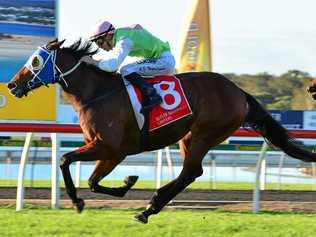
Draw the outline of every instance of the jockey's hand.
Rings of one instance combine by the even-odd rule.
[[[99,60],[98,62],[98,60],[94,60],[91,56],[85,56],[81,58],[80,61],[83,62],[87,63],[88,65],[92,65],[97,67],[98,65]]]

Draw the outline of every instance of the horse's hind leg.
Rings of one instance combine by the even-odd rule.
[[[202,160],[209,148],[211,146],[202,139],[196,140],[192,139],[190,146],[185,157],[183,168],[179,176],[174,180],[157,190],[157,191],[152,198],[149,205],[147,209],[140,214],[136,215],[135,219],[143,223],[147,223],[149,214],[150,215],[159,213],[162,208],[179,193],[183,190],[190,184],[198,177],[202,175],[203,171],[202,166]]]
[[[100,160],[96,162],[95,168],[92,174],[89,179],[89,185],[92,192],[101,193],[110,195],[118,197],[123,197],[126,193],[136,182],[138,178],[138,176],[127,176],[124,181],[125,184],[123,186],[115,188],[107,187],[102,186],[98,184],[101,180],[113,170],[124,158],[116,159],[112,159],[111,157],[111,160]]]
[[[188,149],[190,145],[192,137],[192,133],[190,131],[187,135],[182,138],[179,142],[180,153],[182,158],[185,159],[188,155]],[[174,184],[179,179],[176,179],[172,181],[163,186],[159,189],[157,191],[154,195],[154,197],[157,196],[158,193],[164,193],[168,191]],[[152,202],[153,201],[149,202],[152,203]]]
[[[77,192],[72,180],[71,174],[69,168],[70,164],[76,161],[90,161],[99,160],[100,156],[100,154],[104,153],[104,147],[103,147],[99,144],[97,140],[95,140],[85,145],[74,151],[64,154],[62,158],[61,159],[60,166],[64,180],[67,193],[71,199],[76,208],[79,213],[83,210],[84,206],[84,201],[81,199],[77,197]]]

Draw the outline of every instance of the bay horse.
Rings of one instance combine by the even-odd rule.
[[[80,40],[67,47],[62,47],[63,41],[54,40],[46,45],[37,49],[25,65],[21,68],[7,85],[10,93],[19,98],[26,96],[28,92],[43,85],[58,83],[62,88],[67,98],[77,112],[85,141],[85,145],[64,155],[61,159],[60,166],[64,180],[67,193],[78,212],[82,211],[85,205],[83,200],[77,196],[76,189],[72,180],[69,168],[70,164],[77,161],[96,161],[95,167],[88,182],[91,191],[121,197],[137,182],[137,176],[128,176],[121,187],[112,188],[99,185],[100,181],[112,171],[126,156],[139,153],[145,150],[141,145],[141,133],[138,127],[121,74],[105,72],[79,61],[83,56],[95,54],[92,43]],[[316,154],[297,145],[291,135],[249,94],[238,87],[223,75],[211,72],[189,72],[175,75],[180,81],[193,113],[189,116],[185,117],[149,133],[147,150],[155,150],[179,142],[180,151],[184,161],[182,170],[177,178],[157,190],[145,210],[135,216],[135,219],[146,224],[150,215],[159,213],[165,205],[203,173],[202,161],[209,149],[222,142],[241,126],[245,126],[253,129],[259,133],[274,146],[279,148],[292,157],[308,162],[316,162]]]

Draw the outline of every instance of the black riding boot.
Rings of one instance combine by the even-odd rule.
[[[147,83],[145,79],[137,73],[135,72],[125,76],[125,79],[129,80],[133,85],[137,85],[140,89],[142,93],[145,97],[145,102],[143,105],[143,109],[145,110],[150,109],[156,105],[160,104],[162,101],[162,99],[155,89],[151,84]]]

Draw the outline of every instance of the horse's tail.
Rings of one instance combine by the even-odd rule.
[[[244,122],[243,126],[252,128],[259,133],[265,138],[273,145],[281,149],[287,154],[292,157],[308,162],[316,162],[316,154],[305,149],[298,145],[297,141],[291,137],[287,130],[274,119],[255,99],[255,98],[248,93],[244,92],[246,96],[247,102],[249,106],[249,110]]]

